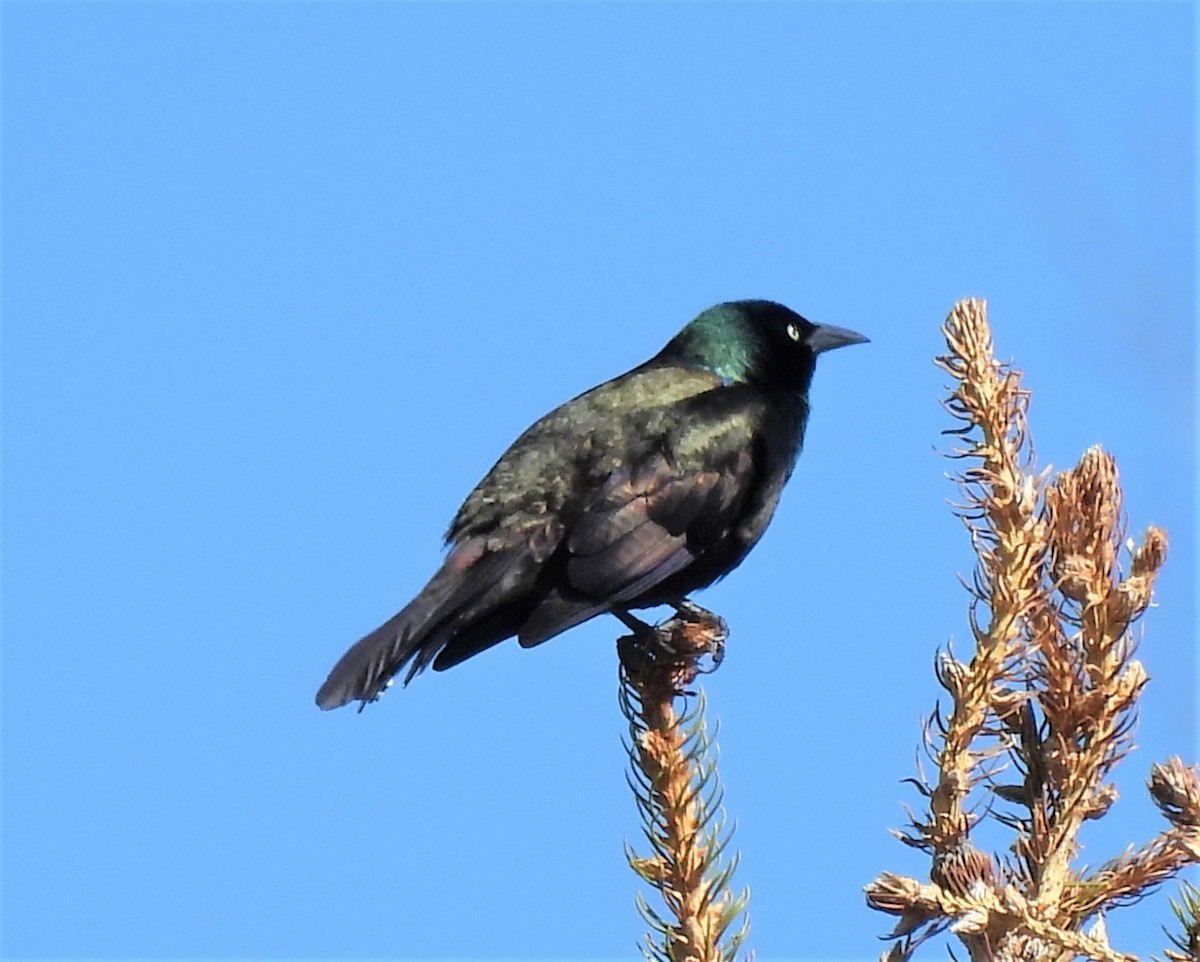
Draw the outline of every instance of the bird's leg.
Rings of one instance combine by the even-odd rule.
[[[615,608],[610,612],[617,618],[636,635],[641,635],[645,633],[654,631],[654,627],[633,616],[627,609]]]
[[[671,603],[677,614],[659,627],[678,626],[677,630],[683,633],[690,649],[699,648],[699,655],[708,655],[711,659],[711,665],[706,668],[697,667],[697,671],[706,674],[713,672],[721,665],[724,657],[725,645],[728,635],[728,627],[723,618],[685,598]]]
[[[619,619],[633,633],[619,637],[617,644],[619,658],[626,671],[632,675],[641,675],[650,670],[652,666],[668,659],[674,655],[673,649],[665,648],[666,643],[660,631],[655,627],[635,617],[626,609],[614,608],[611,613]]]
[[[719,616],[686,598],[682,598],[676,601],[667,602],[676,612],[681,619],[697,622],[703,622],[716,619],[724,626],[724,621]]]
[[[685,688],[697,675],[714,671],[722,662],[728,629],[722,618],[684,599],[671,603],[678,614],[656,626],[645,624],[624,609],[611,610],[633,633],[618,639],[618,652],[623,666],[630,674],[643,674],[654,669],[668,669],[678,678],[677,693],[685,693]],[[707,657],[711,659],[709,667],[701,667],[701,660]]]

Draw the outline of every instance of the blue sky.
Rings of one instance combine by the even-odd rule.
[[[735,575],[697,597],[733,627],[725,665],[704,684],[720,730],[723,774],[759,958],[875,958],[889,920],[864,908],[861,887],[882,870],[920,873],[926,866],[887,833],[902,822],[922,716],[934,705],[934,649],[967,636],[966,597],[956,580],[973,558],[948,504],[938,325],[957,297],[987,296],[1000,353],[1025,369],[1039,462],[1066,468],[1093,442],[1116,453],[1132,532],[1152,522],[1169,529],[1172,550],[1140,653],[1151,675],[1135,752],[1119,772],[1120,803],[1084,837],[1093,865],[1160,829],[1142,786],[1151,762],[1174,752],[1196,761],[1194,193],[1194,7],[1187,4],[54,4],[3,4],[3,650],[2,943],[4,958],[631,958],[641,930],[621,846],[639,827],[624,781],[612,619],[597,619],[531,652],[507,643],[445,674],[428,674],[364,712],[319,713],[311,696],[342,649],[404,604],[438,565],[441,532],[463,496],[522,428],[557,403],[644,360],[701,308],[736,296],[777,298],[815,320],[863,330],[873,343],[821,358],[806,449],[767,537]],[[1115,945],[1139,953],[1162,952],[1168,890],[1107,920]]]

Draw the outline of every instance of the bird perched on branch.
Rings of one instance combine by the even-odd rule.
[[[516,440],[469,495],[446,532],[449,556],[422,591],[400,612],[352,646],[336,664],[315,698],[323,710],[375,699],[401,669],[406,682],[429,666],[442,671],[512,636],[529,648],[597,615],[610,612],[635,625],[629,610],[664,604],[683,605],[687,595],[716,581],[737,567],[764,532],[801,448],[809,409],[807,396],[818,353],[868,340],[854,331],[811,323],[783,305],[760,299],[717,304],[691,321],[655,356],[627,373],[587,391],[538,420]]]

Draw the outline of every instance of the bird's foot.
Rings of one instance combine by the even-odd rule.
[[[728,628],[724,620],[717,615],[687,600],[672,604],[677,612],[675,616],[655,626],[648,625],[623,610],[613,612],[633,633],[618,639],[618,652],[622,665],[631,676],[642,677],[651,672],[670,671],[676,693],[687,694],[686,687],[699,675],[714,672],[723,660]]]

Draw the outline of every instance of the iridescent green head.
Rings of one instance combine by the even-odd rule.
[[[817,355],[834,348],[868,341],[865,336],[843,328],[814,324],[784,305],[765,300],[742,300],[722,303],[706,310],[690,322],[664,348],[659,357],[710,370],[727,383],[746,383],[769,389],[806,392],[811,381]]]

